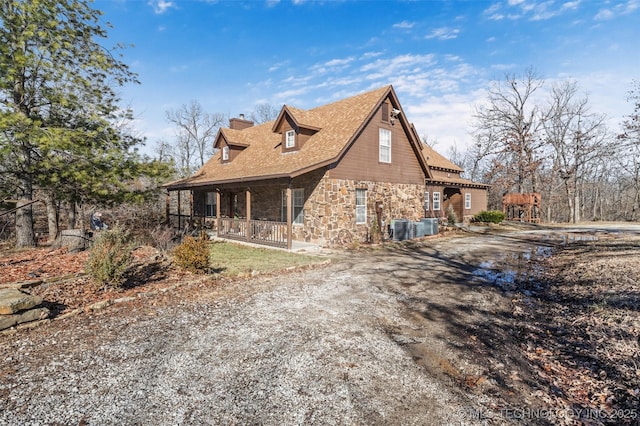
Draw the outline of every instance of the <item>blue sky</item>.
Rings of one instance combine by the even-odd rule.
[[[503,78],[505,73],[521,75],[531,66],[550,86],[555,80],[573,78],[590,97],[593,111],[607,114],[610,126],[617,131],[623,118],[633,107],[625,101],[633,79],[640,80],[640,0],[608,1],[578,0],[574,1],[534,0],[481,1],[356,1],[266,0],[260,1],[96,0],[94,6],[104,12],[104,19],[113,25],[107,45],[118,42],[135,45],[125,50],[123,59],[138,74],[142,85],[122,88],[122,102],[135,110],[134,130],[147,137],[148,152],[159,139],[172,140],[175,134],[164,113],[197,99],[206,111],[234,116],[251,113],[257,104],[288,105],[306,109],[392,83],[406,113],[419,132],[438,142],[435,148],[445,155],[453,144],[462,150],[471,142],[470,131],[474,106],[482,102],[490,81]]]

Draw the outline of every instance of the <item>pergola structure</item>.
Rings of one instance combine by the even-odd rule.
[[[541,196],[539,193],[507,193],[503,195],[503,211],[505,214],[507,220],[534,223],[540,223],[540,218]]]

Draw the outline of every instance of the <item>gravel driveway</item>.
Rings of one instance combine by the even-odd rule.
[[[386,332],[389,327],[405,325],[395,295],[371,285],[365,276],[358,276],[341,264],[313,271],[233,283],[205,295],[173,305],[169,302],[132,312],[127,305],[113,307],[93,316],[80,316],[51,324],[32,332],[1,338],[0,415],[1,424],[90,424],[94,425],[117,424],[173,425],[184,424],[455,424],[463,420],[465,403],[429,376]]]
[[[149,299],[145,305],[123,303],[92,314],[83,314],[10,336],[0,336],[0,424],[129,425],[280,424],[415,424],[427,425],[486,424],[481,414],[491,392],[475,392],[452,385],[473,376],[484,380],[482,368],[455,352],[468,341],[467,331],[479,325],[493,326],[489,318],[511,308],[501,292],[484,284],[473,271],[485,260],[495,258],[497,252],[531,250],[537,242],[508,236],[473,236],[461,239],[436,240],[417,246],[408,246],[362,254],[346,254],[339,261],[320,269],[268,277],[258,277],[195,290],[185,286],[168,295]],[[506,419],[492,417],[489,424],[506,423]]]

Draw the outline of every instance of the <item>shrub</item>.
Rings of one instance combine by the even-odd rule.
[[[91,248],[87,262],[85,266],[86,271],[98,286],[112,286],[118,288],[122,287],[126,280],[126,273],[133,260],[132,252],[133,248],[130,235],[126,230],[119,228],[115,228],[111,230],[101,232]]]
[[[476,214],[473,219],[474,222],[497,223],[495,224],[501,223],[505,219],[505,215],[502,211],[492,210],[490,211],[482,211]]]
[[[447,221],[449,226],[455,226],[455,225],[457,222],[457,216],[452,206],[448,206],[447,211]]]
[[[183,242],[174,249],[173,255],[175,263],[182,268],[195,273],[204,273],[209,268],[210,252],[208,241],[208,237],[206,233],[202,232],[198,238],[187,236],[184,238]]]

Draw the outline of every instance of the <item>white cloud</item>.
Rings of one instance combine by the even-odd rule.
[[[431,96],[407,102],[402,100],[402,94],[398,94],[408,117],[413,122],[419,135],[428,135],[429,139],[437,141],[435,148],[439,153],[446,156],[449,150],[454,146],[462,152],[472,144],[471,129],[475,106],[481,102],[485,94],[484,90],[476,89],[464,93],[448,94],[441,96]]]
[[[576,10],[580,4],[581,2],[581,0],[575,0],[577,1],[572,1],[563,3],[561,8],[565,10]]]
[[[602,9],[595,15],[594,19],[599,21],[612,19],[614,16],[614,12],[608,9]]]
[[[410,29],[414,27],[415,23],[404,20],[398,23],[392,25],[393,28],[402,29]]]
[[[161,0],[149,0],[148,5],[152,6],[154,10],[154,13],[158,14],[162,14],[164,13],[171,8],[175,8],[176,4],[175,3],[171,1]]]
[[[459,29],[444,27],[436,29],[434,30],[428,35],[424,37],[427,39],[433,39],[435,38],[439,40],[446,40],[458,38],[457,37],[460,32]]]
[[[384,53],[382,52],[365,52],[361,57],[361,59],[368,59],[380,56]]]
[[[485,9],[483,13],[487,16],[488,19],[493,20],[500,20],[504,19],[505,15],[501,12],[501,5],[498,3],[493,3],[489,8]]]
[[[609,20],[621,15],[626,15],[634,12],[640,8],[640,0],[629,0],[627,1],[616,5],[612,8],[606,8],[602,9],[595,15],[594,19],[600,21],[605,20]]]
[[[567,1],[559,4],[552,0],[541,1],[531,0],[508,0],[504,3],[496,2],[482,12],[490,20],[501,20],[506,18],[511,20],[526,19],[533,21],[547,20],[560,15],[566,12],[576,10],[580,4],[582,0],[577,0]],[[639,0],[629,0],[636,2]]]
[[[277,63],[276,63],[270,66],[268,69],[269,72],[273,72],[278,70],[287,65],[291,63],[289,62],[291,61],[287,60]]]
[[[351,63],[355,59],[352,57],[348,57],[350,58],[340,59],[335,59],[325,62],[324,66],[329,67],[342,67]]]

